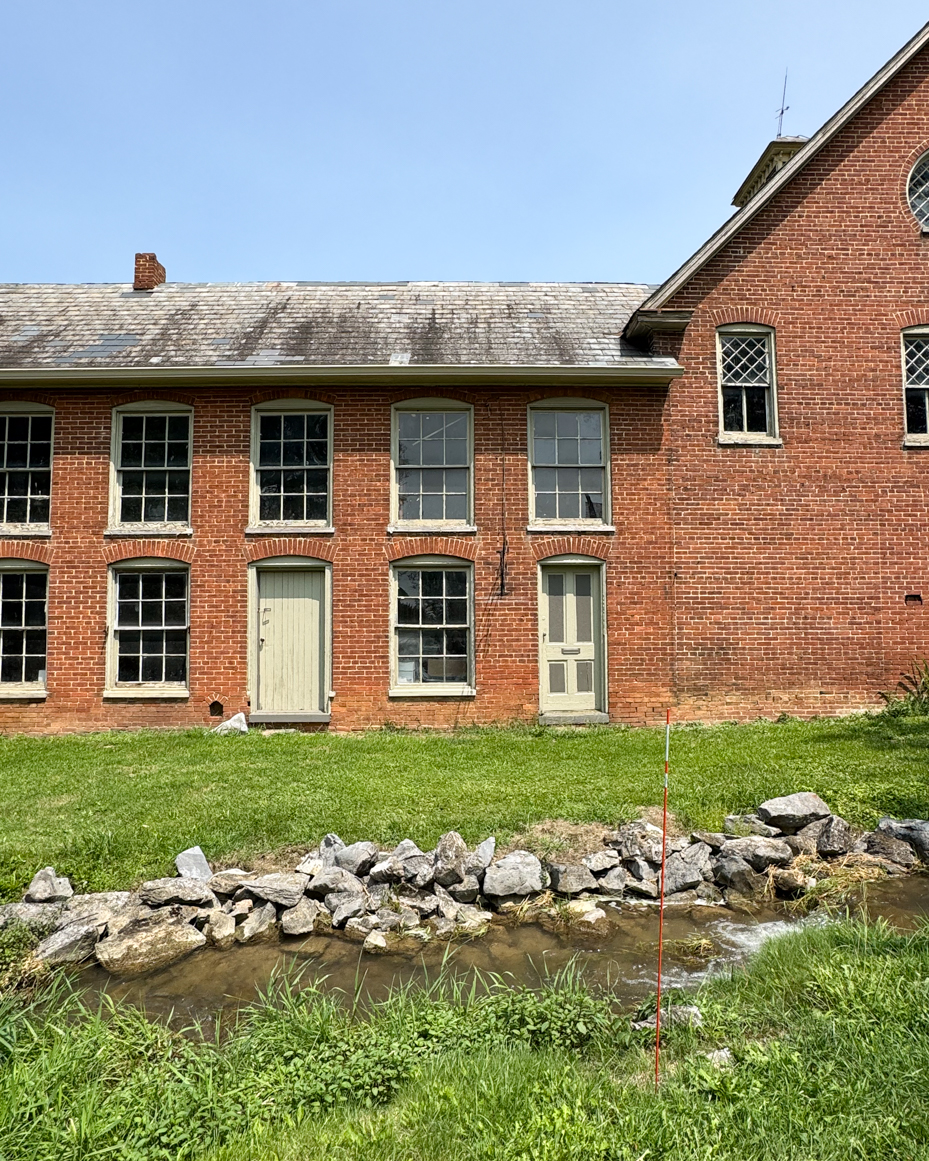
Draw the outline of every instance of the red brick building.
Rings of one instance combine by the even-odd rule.
[[[616,284],[170,284],[153,255],[138,255],[134,285],[0,287],[0,731],[202,724],[243,709],[252,721],[352,727],[527,720],[644,722],[665,712],[705,719],[842,711],[871,704],[913,658],[929,656],[926,475],[929,452],[929,25],[811,139],[773,142],[737,196],[741,209],[661,288]]]

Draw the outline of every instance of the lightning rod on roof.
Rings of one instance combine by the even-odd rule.
[[[782,135],[783,120],[785,112],[789,110],[789,106],[786,106],[786,94],[788,71],[786,67],[783,85],[781,107],[777,112],[778,118],[778,127],[777,136],[779,139]]]

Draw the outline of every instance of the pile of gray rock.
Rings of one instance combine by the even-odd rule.
[[[479,933],[494,916],[525,910],[527,901],[551,907],[560,895],[563,916],[592,928],[605,914],[597,903],[659,900],[662,832],[641,819],[604,834],[602,848],[573,863],[543,862],[527,850],[516,850],[497,857],[494,837],[471,850],[456,831],[443,836],[433,851],[425,852],[408,839],[387,852],[371,841],[347,844],[331,833],[290,872],[263,874],[233,868],[214,873],[199,846],[181,853],[176,860],[178,876],[146,882],[136,891],[79,895],[49,866],[36,874],[22,903],[0,907],[0,926],[17,918],[47,932],[36,957],[50,964],[75,963],[93,957],[110,972],[124,978],[156,970],[209,943],[221,949],[258,941],[336,931],[374,953],[407,948],[419,941]],[[801,793],[765,801],[754,814],[729,816],[721,833],[702,832],[667,839],[664,892],[667,904],[717,904],[766,895],[796,896],[816,884],[810,870],[840,856],[874,864],[891,873],[906,873],[919,861],[929,865],[929,821],[882,819],[875,831],[858,835],[815,794]]]

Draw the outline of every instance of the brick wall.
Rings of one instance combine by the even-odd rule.
[[[904,449],[900,327],[929,321],[929,246],[906,204],[906,178],[913,163],[929,146],[929,59],[924,51],[667,306],[695,311],[678,353],[688,373],[674,385],[668,421],[674,451],[672,473],[675,590],[674,643],[678,714],[699,717],[749,717],[755,714],[837,712],[877,702],[876,691],[891,687],[910,660],[929,656],[929,514],[926,506],[929,450]],[[718,447],[715,327],[736,320],[776,326],[780,430],[783,448]],[[903,597],[920,591],[926,604],[907,607]]]

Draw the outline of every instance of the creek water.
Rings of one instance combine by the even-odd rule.
[[[79,971],[76,981],[91,1003],[104,992],[119,1002],[143,1007],[149,1016],[185,1025],[197,1020],[210,1025],[215,1017],[254,1001],[275,977],[294,975],[297,987],[312,985],[350,1000],[356,995],[376,1001],[400,984],[427,984],[444,970],[467,984],[495,976],[517,985],[536,987],[572,962],[590,983],[609,990],[621,1006],[633,1005],[655,990],[659,915],[655,906],[635,905],[611,908],[608,931],[588,934],[555,923],[492,924],[484,935],[449,945],[435,940],[406,955],[373,956],[363,953],[359,944],[334,936],[295,937],[276,943],[238,945],[226,952],[207,947],[159,973],[121,982],[96,965]],[[749,914],[711,905],[668,908],[665,913],[664,987],[694,987],[709,975],[743,962],[766,941],[802,924],[824,924],[830,916],[821,910],[802,919],[783,908],[761,909]],[[920,875],[863,884],[845,905],[852,914],[883,919],[899,930],[909,930],[929,915],[929,876]],[[711,941],[698,948],[696,940]]]

